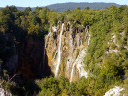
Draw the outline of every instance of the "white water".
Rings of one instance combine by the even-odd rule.
[[[114,88],[109,90],[109,91],[106,92],[104,96],[120,96],[120,92],[124,90],[124,88],[122,88],[115,86]]]
[[[80,53],[79,58],[77,64],[77,68],[79,71],[79,77],[80,79],[83,75],[86,79],[88,77],[88,73],[85,71],[83,67],[84,67],[84,58],[86,55],[86,49],[83,49]]]
[[[46,49],[47,40],[51,33],[50,31],[46,37],[46,42],[45,40],[46,44],[45,42],[45,47]]]
[[[90,35],[89,33],[88,45],[89,47],[90,39]]]
[[[81,46],[82,44],[82,37],[80,40],[81,45],[80,43]]]
[[[70,71],[68,70],[70,70],[70,66],[72,63],[73,59],[72,58],[73,46],[73,41],[71,33],[69,36],[70,41],[69,46],[69,54],[67,60],[67,73],[68,79],[70,75]]]
[[[71,75],[70,82],[72,82],[73,72],[74,74],[74,68],[78,60],[79,55],[78,55],[74,63],[73,62],[72,72],[71,70]]]
[[[88,36],[88,46],[90,42],[90,36],[87,25],[86,27],[86,31],[87,30],[85,38],[85,42],[87,39],[87,34]]]
[[[77,40],[77,45],[79,49],[79,43],[80,37],[78,33]]]
[[[57,27],[55,26],[53,27],[52,28],[53,32],[57,32]]]
[[[60,34],[59,43],[58,50],[57,63],[55,75],[55,77],[57,77],[59,68],[60,63],[61,59],[61,39],[63,31],[64,24],[62,24],[62,28]]]
[[[86,79],[88,77],[88,73],[84,70],[83,65],[84,67],[84,61],[83,63],[84,59],[84,58],[86,54],[86,49],[83,49],[83,50],[79,52],[79,54],[76,59],[74,63],[73,62],[72,72],[71,70],[71,75],[70,82],[72,82],[73,75],[74,71],[74,67],[75,67],[77,63],[77,68],[79,71],[79,77],[81,78],[83,75]]]
[[[79,54],[78,56],[73,64],[72,71],[71,70],[71,75],[70,82],[72,82],[73,74],[75,65],[77,64],[77,68],[79,71],[79,77],[81,78],[83,75],[86,79],[88,77],[88,73],[84,70],[83,65],[84,67],[84,61],[83,63],[84,59],[84,58],[86,54],[86,49],[88,48],[86,48],[81,51],[80,49]],[[87,33],[86,31],[85,42],[87,39],[87,34],[88,36],[88,42],[87,40],[89,46],[90,39],[90,35],[87,27],[86,25]],[[78,40],[77,39],[77,41],[78,41]]]
[[[70,35],[70,46],[71,52],[73,49],[73,41],[71,33]]]
[[[44,50],[43,59],[43,74],[44,72],[44,63],[45,55],[45,51],[47,43],[47,40],[49,36],[51,33],[50,31],[47,36],[46,36],[44,49],[43,52]],[[40,70],[41,68],[41,63],[40,65]]]
[[[57,49],[54,55],[52,60],[54,60],[56,56],[57,52]]]
[[[90,35],[87,27],[85,28],[87,28],[88,40],[88,47],[89,45],[90,39]]]

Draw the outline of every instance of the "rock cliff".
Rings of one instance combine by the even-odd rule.
[[[87,77],[87,73],[85,70],[84,72],[83,63],[86,52],[86,50],[89,44],[90,36],[89,31],[89,27],[87,26],[86,28],[80,25],[77,25],[80,27],[76,28],[72,28],[74,27],[69,23],[62,23],[64,24],[59,24],[56,26],[52,26],[48,36],[46,36],[47,41],[46,44],[46,51],[48,58],[48,64],[50,67],[52,72],[54,73],[55,77],[61,76],[62,75],[67,78],[71,81],[73,80],[77,80],[78,78],[83,76]]]

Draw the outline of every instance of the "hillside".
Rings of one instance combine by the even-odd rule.
[[[62,3],[52,4],[44,7],[50,8],[48,9],[58,12],[63,12],[69,10],[73,10],[77,7],[80,7],[80,9],[85,9],[83,8],[89,7],[91,9],[101,9],[108,8],[112,5],[113,5],[117,7],[121,6],[121,5],[114,3],[106,3],[100,2],[102,3],[89,3],[85,2],[77,3],[70,2],[68,3]],[[27,7],[17,7],[18,10],[23,10]],[[33,6],[32,8],[33,12],[35,9]],[[43,6],[42,7],[43,9]]]
[[[54,4],[46,6],[47,7],[52,10],[56,11],[57,12],[63,12],[69,10],[73,10],[77,7],[80,7],[80,9],[85,9],[83,8],[90,7],[92,9],[101,9],[108,8],[112,5],[116,6],[117,7],[121,6],[119,4],[111,3],[83,3],[85,2],[79,3],[74,3],[68,2],[70,3],[62,3]]]

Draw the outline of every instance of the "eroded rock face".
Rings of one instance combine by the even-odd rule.
[[[22,75],[24,79],[34,79],[48,76],[52,75],[53,72],[54,76],[55,76],[56,73],[56,77],[62,75],[67,78],[71,81],[75,79],[76,80],[81,77],[83,76],[87,78],[88,75],[86,71],[84,71],[84,67],[83,69],[84,64],[83,62],[86,55],[86,51],[89,45],[90,37],[89,31],[89,27],[84,27],[80,25],[79,26],[78,28],[73,28],[73,26],[68,23],[64,23],[62,24],[60,23],[56,26],[52,27],[51,26],[52,30],[50,30],[48,35],[45,38],[45,40],[41,40],[37,38],[35,39],[31,37],[27,38],[26,41],[19,44],[16,54],[13,55],[9,60],[7,64],[9,66],[11,66],[10,70],[14,70],[13,71],[17,69],[17,72],[21,74]],[[78,58],[76,64],[74,64],[77,58]],[[17,67],[18,65],[18,69]]]
[[[30,79],[38,78],[48,76],[51,74],[50,68],[48,66],[48,62],[46,53],[44,56],[44,43],[45,45],[44,41],[41,41],[37,39],[37,40],[32,39],[34,38],[31,38],[27,39],[25,43],[21,45],[21,47],[19,51],[19,65],[18,63],[20,72],[22,74],[23,78]],[[45,59],[43,59],[44,57],[45,55]]]
[[[77,80],[80,77],[85,76],[85,73],[88,74],[85,71],[82,73],[84,69],[83,68],[83,63],[86,52],[81,50],[86,50],[89,44],[90,36],[88,29],[87,31],[88,26],[87,28],[74,28],[69,24],[64,24],[64,29],[62,26],[62,24],[58,24],[58,26],[52,28],[51,33],[48,37],[47,35],[47,45],[46,50],[48,58],[48,65],[50,66],[51,70],[54,74],[54,76],[56,72],[56,68],[58,63],[58,54],[61,54],[61,58],[59,67],[57,75],[58,78],[61,74],[70,80],[71,78],[71,74],[74,62],[76,61],[77,57],[79,57],[79,58],[81,61],[78,60],[74,66],[72,79],[75,80],[73,79]],[[60,47],[60,36],[61,36],[61,52],[58,52],[58,48]],[[54,38],[54,36],[56,33],[56,38]],[[61,31],[62,33],[62,35],[60,35]],[[63,33],[62,31],[62,27],[63,29]],[[55,29],[56,27],[56,31]],[[78,56],[79,54],[80,56]],[[80,54],[81,52],[81,55]],[[87,75],[86,76],[87,78]]]

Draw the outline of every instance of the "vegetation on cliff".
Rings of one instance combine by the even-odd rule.
[[[128,7],[124,6],[118,7],[112,6],[108,8],[100,10],[92,10],[88,8],[84,9],[76,8],[72,11],[66,11],[62,13],[58,13],[53,11],[50,11],[47,7],[43,8],[37,7],[35,11],[31,11],[31,8],[27,8],[23,11],[19,11],[15,6],[8,6],[0,10],[0,64],[2,65],[0,69],[1,73],[1,78],[7,81],[9,76],[13,75],[15,73],[20,73],[20,68],[11,73],[7,72],[8,68],[5,64],[14,53],[14,45],[18,48],[17,52],[20,50],[21,44],[25,43],[28,38],[32,38],[34,40],[43,41],[45,36],[48,32],[51,26],[57,25],[60,21],[65,23],[65,27],[68,21],[75,29],[79,29],[86,28],[86,25],[90,27],[89,31],[91,36],[90,43],[87,50],[87,54],[84,62],[85,64],[84,69],[89,73],[89,77],[86,79],[83,77],[79,80],[75,82],[69,83],[69,81],[63,77],[58,78],[58,79],[51,77],[44,78],[40,80],[30,82],[24,81],[17,82],[15,78],[14,81],[18,84],[12,84],[15,82],[11,82],[8,84],[3,84],[4,86],[15,94],[21,95],[19,90],[22,90],[22,96],[25,95],[31,96],[33,94],[39,95],[45,96],[43,95],[49,96],[53,95],[54,96],[58,95],[67,96],[81,96],[79,95],[102,96],[108,90],[115,85],[119,85],[125,88],[124,94],[128,92],[127,82],[128,84],[128,59],[127,61],[128,55],[128,16]]]

